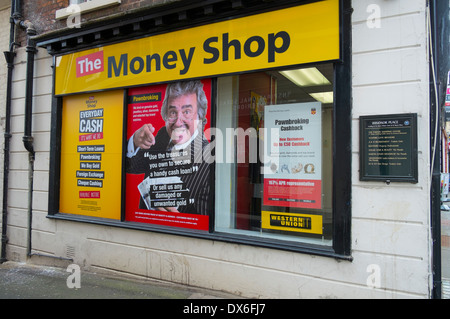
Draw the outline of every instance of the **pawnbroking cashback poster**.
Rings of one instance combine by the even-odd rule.
[[[321,171],[322,163],[322,134],[321,103],[317,102],[301,103],[265,106],[264,114],[267,135],[266,152],[271,160],[265,163],[264,188],[264,205],[290,207],[321,209],[322,204],[322,175]]]

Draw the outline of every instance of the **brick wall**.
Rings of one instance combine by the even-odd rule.
[[[65,24],[55,20],[55,14],[56,10],[64,8],[68,6],[69,0],[24,0],[23,3],[23,10],[22,14],[24,19],[29,20],[32,22],[38,32],[41,33],[48,31],[57,29],[65,26]]]
[[[24,19],[31,21],[39,34],[44,34],[48,32],[68,27],[66,19],[58,20],[55,19],[55,14],[57,10],[65,8],[69,5],[69,0],[24,0],[23,3],[23,12],[22,12]],[[83,13],[81,16],[81,21],[82,23],[95,21],[96,19],[103,18],[130,11],[148,7],[162,5],[181,0],[122,0],[120,5],[115,6],[87,13]],[[24,32],[23,31],[19,33],[19,41],[26,44]]]

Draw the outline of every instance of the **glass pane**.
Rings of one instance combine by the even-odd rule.
[[[332,231],[332,182],[333,64],[328,64],[282,72],[274,71],[253,73],[236,76],[218,78],[216,130],[216,215],[215,219],[216,231],[242,234],[263,237],[331,245]]]

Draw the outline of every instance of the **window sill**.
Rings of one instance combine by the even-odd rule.
[[[243,235],[239,236],[218,232],[210,233],[203,231],[189,230],[173,227],[173,228],[148,224],[122,221],[85,216],[60,213],[46,215],[48,219],[88,223],[96,225],[107,226],[160,233],[170,235],[181,236],[236,244],[273,249],[281,251],[286,251],[324,257],[334,258],[340,260],[352,262],[354,258],[350,255],[343,255],[337,253],[330,247],[308,244],[290,243],[274,240],[262,239]]]
[[[60,20],[66,18],[76,13],[86,13],[92,11],[99,10],[108,7],[116,5],[121,3],[121,0],[96,0],[92,1],[85,2],[77,5],[72,5],[68,7],[56,11],[55,19]]]

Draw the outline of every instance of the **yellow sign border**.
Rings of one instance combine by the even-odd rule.
[[[86,50],[56,57],[55,62],[55,95],[62,95],[126,87],[191,78],[207,77],[317,62],[340,60],[340,35],[339,0],[326,0],[249,16],[167,33]],[[77,58],[82,60],[90,55],[103,51],[103,64],[97,61],[89,61],[90,70],[77,77]],[[287,44],[285,34],[289,35],[289,48],[279,49]],[[159,71],[155,60],[148,57],[159,57]],[[87,67],[87,62],[78,65]],[[228,58],[223,54],[228,51]],[[236,55],[235,49],[240,55]]]

